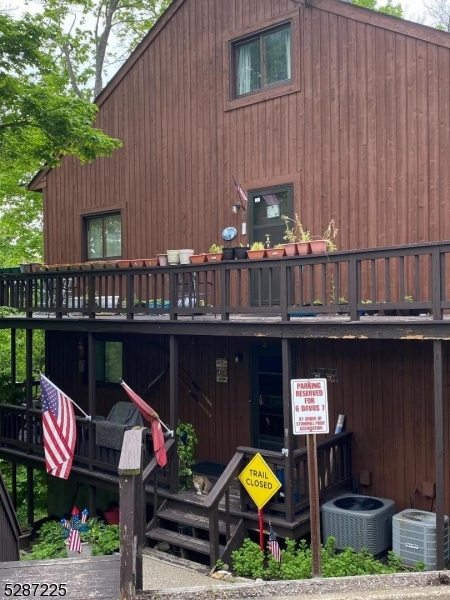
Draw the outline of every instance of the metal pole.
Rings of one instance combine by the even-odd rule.
[[[260,539],[260,547],[263,552],[264,552],[264,528],[263,511],[260,507],[258,510],[259,521]]]
[[[321,577],[320,520],[319,491],[318,478],[317,449],[316,434],[309,434],[306,436],[307,440],[308,474],[309,480],[310,512],[311,538],[311,544],[313,568],[313,577]]]
[[[445,486],[444,453],[444,425],[443,402],[443,375],[442,352],[442,341],[436,339],[433,343],[434,385],[435,427],[435,458],[436,480],[436,566],[438,570],[444,569],[444,508]]]

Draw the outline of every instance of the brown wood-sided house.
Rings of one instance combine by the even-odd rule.
[[[147,503],[160,506],[149,535],[207,554],[201,538],[182,541],[176,522],[211,530],[210,518],[235,474],[259,449],[275,469],[284,471],[284,500],[276,495],[266,509],[278,535],[298,537],[309,532],[308,493],[304,436],[292,436],[289,381],[294,377],[327,376],[331,430],[339,414],[346,415],[346,434],[318,436],[321,500],[343,488],[394,500],[399,511],[409,507],[437,511],[439,524],[450,511],[450,478],[444,475],[444,458],[448,453],[448,386],[450,321],[444,317],[450,308],[447,280],[450,230],[450,36],[446,33],[334,0],[175,0],[97,99],[99,128],[124,143],[113,155],[85,166],[66,156],[59,168],[39,173],[30,186],[44,195],[45,261],[59,271],[1,275],[1,304],[19,307],[26,315],[0,320],[1,327],[11,329],[13,349],[16,329],[27,329],[27,408],[0,407],[0,457],[34,468],[43,468],[38,412],[32,409],[31,335],[38,328],[46,331],[46,374],[89,414],[106,417],[117,402],[127,400],[117,381],[120,376],[175,429],[178,419],[193,424],[199,440],[195,455],[199,462],[231,465],[206,501],[178,492],[173,444],[169,470],[148,479]],[[284,241],[284,215],[293,218],[296,212],[313,236],[321,236],[332,218],[336,222],[338,253],[255,261],[224,261],[199,265],[118,269],[106,260],[151,258],[172,248],[191,248],[204,253],[229,225],[239,230],[234,246],[270,237],[271,244]],[[117,490],[117,456],[95,447],[94,425],[81,420],[71,482],[86,482],[92,509],[99,489]],[[232,528],[223,544],[258,525],[255,508],[244,495],[238,505],[231,505]],[[248,196],[248,207],[230,208],[237,203],[233,175]],[[97,269],[74,271],[66,266],[93,261]],[[375,315],[361,316],[369,301]],[[192,517],[179,517],[187,506]]]

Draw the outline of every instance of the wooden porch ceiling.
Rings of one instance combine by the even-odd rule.
[[[245,316],[236,315],[228,321],[221,321],[209,316],[197,316],[193,319],[187,317],[172,321],[163,316],[137,316],[132,320],[128,320],[124,317],[108,315],[107,317],[97,316],[95,320],[84,317],[64,317],[60,319],[36,316],[31,319],[23,317],[11,317],[0,319],[0,329],[50,330],[57,331],[73,331],[97,333],[118,333],[129,334],[138,333],[166,335],[217,336],[233,337],[238,336],[261,338],[296,339],[320,338],[325,339],[362,339],[439,340],[450,340],[450,315],[445,315],[442,321],[437,321],[430,317],[393,317],[373,316],[361,317],[359,321],[354,322],[345,316],[334,316],[324,315],[316,317],[293,318],[287,322],[281,321],[275,317]]]

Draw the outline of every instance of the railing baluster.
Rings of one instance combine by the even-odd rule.
[[[386,302],[390,302],[390,259],[391,258],[387,257],[384,262],[385,266],[385,300]]]
[[[439,247],[435,247],[432,252],[432,306],[433,320],[442,320],[443,317],[441,305],[442,295],[441,270],[442,264],[441,253]]]
[[[420,262],[419,255],[415,255],[414,258],[414,300],[417,301],[423,300],[422,299],[420,292]]]
[[[401,302],[405,302],[405,278],[404,257],[400,256],[398,260],[399,260],[399,295],[400,293],[399,301]]]

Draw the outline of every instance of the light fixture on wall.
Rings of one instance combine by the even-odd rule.
[[[245,206],[240,202],[237,202],[231,205],[231,211],[233,214],[237,214],[240,209],[242,208],[244,212],[246,210]]]
[[[236,353],[234,356],[234,362],[237,363],[242,363],[243,359],[243,354],[241,353]]]

